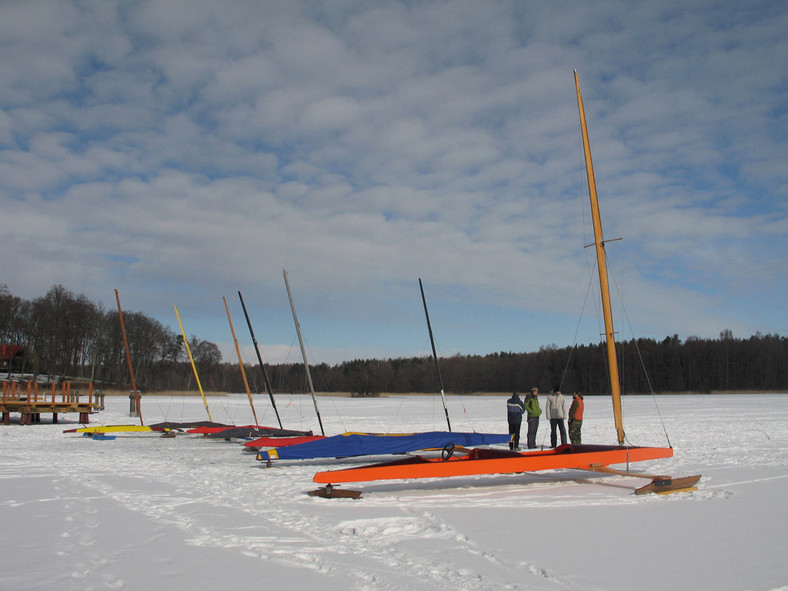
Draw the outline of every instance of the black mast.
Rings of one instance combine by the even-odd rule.
[[[435,345],[434,339],[429,316],[427,305],[421,278],[419,278],[419,283],[427,324],[431,343],[432,351],[440,387],[440,391],[448,427],[448,431],[452,431],[448,412],[444,392],[444,387],[439,366]]]
[[[283,428],[282,422],[279,415],[276,405],[271,386],[268,375],[265,368],[254,333],[244,302],[241,292],[238,291],[239,298],[241,303],[250,334],[254,345],[256,354],[263,376],[266,388],[280,428]]]

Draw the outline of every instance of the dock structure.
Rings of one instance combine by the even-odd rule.
[[[2,417],[2,425],[9,425],[11,421],[11,413],[20,413],[20,425],[28,425],[40,422],[41,414],[52,413],[52,423],[57,423],[60,414],[71,413],[79,413],[79,423],[89,424],[89,415],[103,407],[99,400],[99,396],[95,395],[92,382],[88,384],[88,393],[86,397],[76,389],[72,389],[72,383],[67,381],[58,384],[52,383],[51,387],[39,388],[39,383],[32,381],[23,382],[2,380],[2,397],[0,401],[0,413]]]

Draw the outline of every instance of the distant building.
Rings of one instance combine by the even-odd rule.
[[[24,363],[24,348],[20,346],[1,344],[0,347],[0,371],[21,371]]]

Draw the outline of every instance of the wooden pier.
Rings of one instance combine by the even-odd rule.
[[[40,422],[42,413],[52,413],[52,423],[57,423],[59,414],[72,413],[79,413],[79,423],[89,424],[89,415],[104,407],[100,400],[104,395],[94,395],[93,383],[89,383],[87,396],[72,388],[71,382],[63,382],[59,385],[54,383],[50,387],[40,388],[38,382],[20,382],[2,380],[2,398],[0,402],[0,412],[2,416],[2,425],[9,425],[11,421],[11,413],[20,413],[20,425],[28,425]]]

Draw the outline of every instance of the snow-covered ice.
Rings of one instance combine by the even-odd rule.
[[[0,590],[44,589],[79,590],[172,588],[207,589],[221,588],[355,590],[506,590],[546,589],[619,590],[643,589],[788,590],[785,544],[788,519],[788,394],[624,397],[625,426],[630,442],[640,445],[665,445],[661,414],[675,457],[631,466],[636,470],[677,475],[703,474],[697,492],[636,497],[632,490],[645,482],[623,477],[571,471],[434,480],[361,483],[362,500],[307,497],[314,473],[330,465],[342,468],[358,460],[294,462],[266,470],[238,444],[185,435],[167,439],[151,434],[121,434],[113,441],[96,441],[62,431],[76,424],[63,416],[57,425],[45,414],[41,424],[0,426]],[[439,396],[394,396],[376,399],[318,398],[327,433],[436,430],[446,426]],[[505,397],[452,397],[448,399],[454,429],[505,433]],[[142,405],[145,422],[207,418],[201,398],[145,397]],[[615,443],[609,397],[587,397],[583,442]],[[278,396],[277,401],[285,428],[318,430],[309,396]],[[252,422],[246,394],[208,399],[213,419],[243,424]],[[107,398],[107,410],[91,417],[94,424],[130,423],[127,398]],[[266,399],[257,396],[255,402],[262,424],[277,425]],[[546,444],[548,430],[543,420],[538,439]]]

